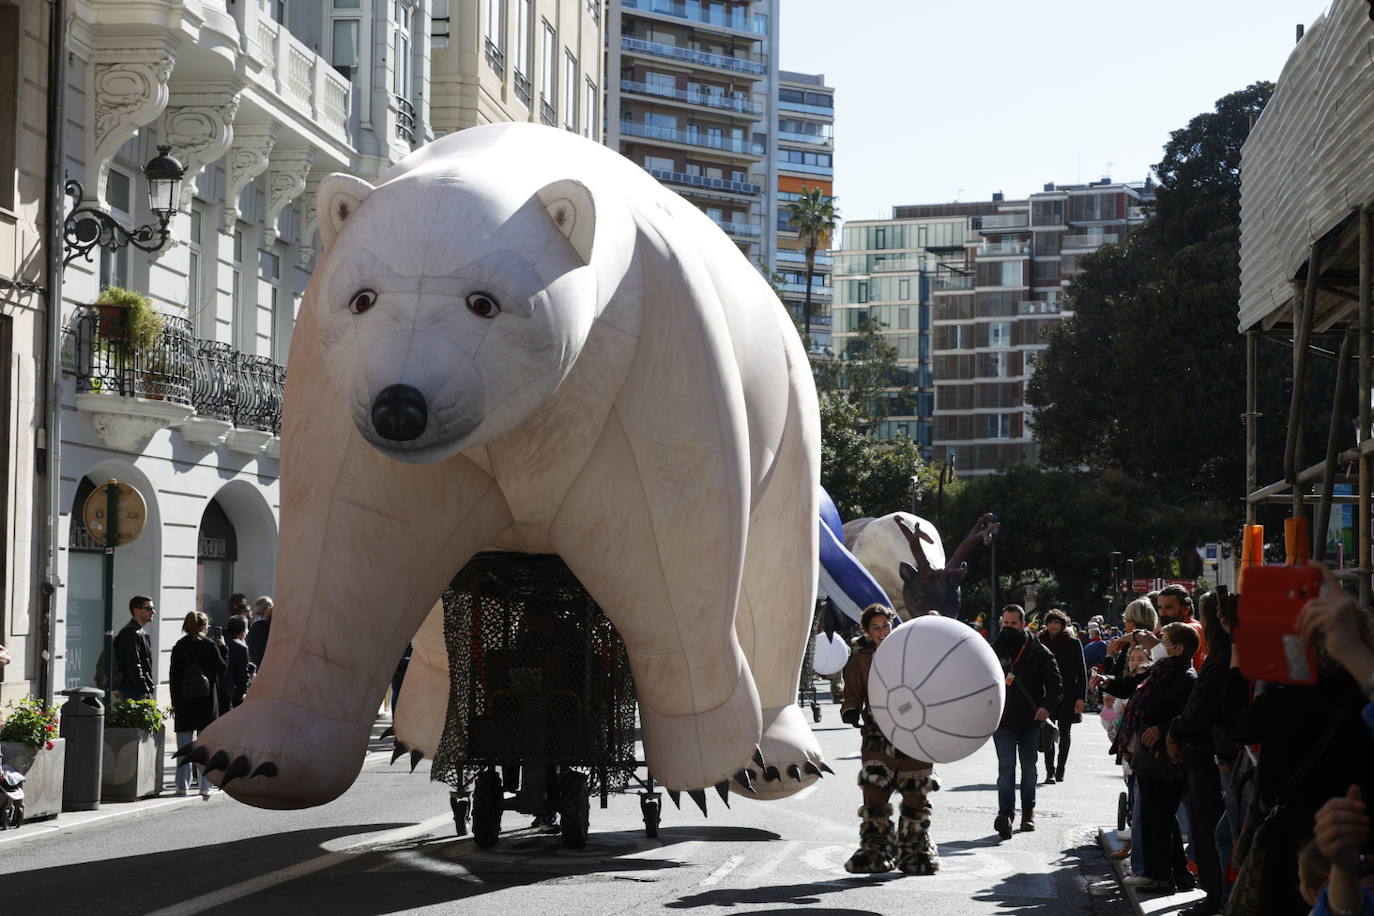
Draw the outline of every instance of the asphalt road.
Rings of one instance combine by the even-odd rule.
[[[857,843],[857,732],[839,722],[835,707],[822,705],[823,720],[814,727],[836,775],[787,800],[763,803],[733,797],[730,811],[709,791],[710,815],[705,817],[684,797],[681,811],[667,802],[658,839],[646,838],[636,796],[612,796],[608,809],[592,808],[590,842],[581,850],[564,849],[559,838],[532,832],[525,816],[507,812],[499,845],[485,850],[454,834],[446,787],[429,781],[427,763],[411,774],[404,760],[392,767],[380,741],[352,790],[330,806],[294,812],[262,811],[222,797],[170,799],[71,828],[35,823],[14,834],[0,834],[0,913],[189,915],[194,914],[423,914],[632,913],[681,910],[701,914],[730,913],[1113,914],[1130,912],[1095,841],[1096,828],[1113,821],[1120,781],[1094,716],[1077,728],[1067,784],[1039,787],[1038,830],[1001,841],[994,832],[996,757],[990,742],[972,758],[937,769],[944,788],[934,796],[934,832],[943,866],[936,877],[849,876],[841,866]]]

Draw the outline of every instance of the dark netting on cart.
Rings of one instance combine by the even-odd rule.
[[[558,556],[484,552],[473,558],[453,580],[443,596],[445,638],[451,673],[447,720],[432,770],[432,778],[465,792],[478,772],[488,767],[519,764],[572,766],[588,772],[591,793],[624,789],[635,770],[635,691],[623,642],[607,618]]]
[[[797,705],[804,707],[808,706],[817,707],[818,701],[814,665],[815,643],[814,634],[817,632],[824,607],[824,598],[816,602],[810,629],[802,662],[799,679]]]

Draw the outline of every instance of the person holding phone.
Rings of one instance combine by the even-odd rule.
[[[169,685],[173,706],[174,729],[178,748],[185,747],[221,713],[216,685],[219,675],[227,669],[222,647],[208,637],[209,620],[203,612],[191,611],[185,616],[182,627],[184,635],[172,648],[169,670]],[[176,795],[188,795],[191,780],[195,776],[194,763],[184,759],[176,771]],[[199,776],[201,798],[208,798],[214,786],[202,770]],[[202,689],[198,681],[202,676],[205,682]]]

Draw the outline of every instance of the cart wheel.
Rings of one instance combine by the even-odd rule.
[[[563,773],[560,779],[560,788],[559,801],[562,839],[564,847],[573,848],[581,848],[586,844],[588,836],[589,812],[588,780],[586,774],[570,770]]]
[[[22,825],[24,818],[24,804],[21,802],[11,804],[9,811],[9,825],[10,829],[17,829]]]
[[[658,793],[651,794],[641,794],[640,803],[647,838],[657,838],[661,813],[660,800]]]
[[[1117,818],[1117,830],[1126,830],[1130,817],[1129,794],[1123,790],[1119,795],[1118,801]]]
[[[460,795],[454,792],[450,797],[450,803],[455,825],[456,835],[460,837],[467,835],[469,831],[469,817],[471,809],[471,797],[467,795]]]
[[[812,705],[813,718],[814,722],[819,723],[822,717],[820,706],[814,703]]]
[[[472,804],[472,830],[475,842],[480,846],[488,847],[496,844],[500,831],[500,824],[504,801],[500,777],[491,769],[478,774],[475,783]]]

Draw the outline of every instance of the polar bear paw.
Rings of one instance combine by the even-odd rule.
[[[351,786],[362,766],[371,726],[333,719],[279,699],[250,700],[213,722],[190,744],[179,749],[174,756],[194,762],[230,796],[246,804],[273,809],[294,809],[324,804],[336,798]]]
[[[783,798],[797,792],[833,771],[824,761],[820,749],[798,706],[788,706],[763,709],[763,731],[761,739],[751,759],[744,761],[730,788],[737,793],[763,799]]]

